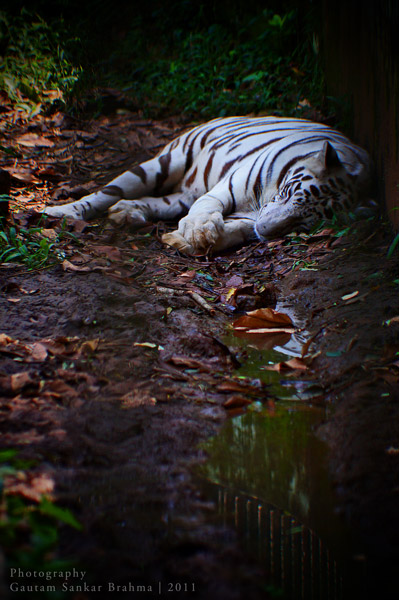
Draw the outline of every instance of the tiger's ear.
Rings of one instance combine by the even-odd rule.
[[[342,164],[334,147],[330,143],[329,141],[325,141],[321,150],[317,155],[317,159],[320,164],[324,169],[329,170],[339,167],[342,167]]]

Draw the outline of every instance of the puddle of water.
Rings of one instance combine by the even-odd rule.
[[[335,500],[328,474],[326,445],[316,437],[314,430],[326,417],[326,408],[315,407],[304,401],[309,382],[285,379],[282,373],[264,370],[264,366],[300,355],[307,332],[301,331],[277,348],[261,349],[231,334],[225,342],[231,346],[245,348],[247,358],[236,374],[260,379],[271,386],[272,393],[280,399],[272,409],[256,403],[244,414],[227,421],[220,434],[210,440],[203,446],[209,457],[199,472],[206,493],[217,503],[220,519],[235,526],[246,551],[260,561],[268,574],[268,584],[283,591],[283,597],[294,600],[321,599],[337,600],[351,596],[353,584],[359,592],[364,565],[354,562],[355,544],[349,531],[335,512]],[[288,312],[285,307],[279,307],[280,312]],[[292,315],[295,324],[299,321]]]
[[[311,381],[307,381],[305,376],[300,380],[293,380],[279,372],[269,370],[265,368],[269,365],[289,360],[294,357],[301,357],[302,349],[310,335],[304,328],[304,322],[294,312],[291,306],[281,303],[276,306],[276,311],[286,313],[296,325],[297,331],[293,334],[277,334],[272,339],[270,335],[263,336],[255,335],[250,340],[248,336],[239,337],[232,331],[226,335],[223,341],[227,346],[242,349],[245,353],[245,360],[235,374],[241,376],[257,379],[269,385],[271,393],[278,398],[288,399],[292,401],[299,400],[308,400],[314,395],[320,395],[320,388],[316,388]]]

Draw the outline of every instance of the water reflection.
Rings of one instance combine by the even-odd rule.
[[[207,492],[214,497],[225,520],[234,520],[237,530],[241,533],[247,550],[258,558],[270,573],[270,582],[284,589],[285,597],[294,599],[321,598],[341,599],[343,570],[338,563],[343,564],[353,553],[352,541],[346,528],[334,512],[334,497],[328,477],[325,445],[313,434],[313,428],[325,417],[324,410],[303,405],[294,409],[290,403],[282,402],[274,410],[252,411],[228,421],[220,434],[206,443],[205,447],[210,459],[201,467],[201,476],[209,482]]]

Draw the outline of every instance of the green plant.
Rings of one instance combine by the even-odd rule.
[[[65,96],[70,94],[81,73],[81,68],[73,65],[67,55],[66,47],[74,42],[69,35],[62,19],[58,19],[56,26],[52,27],[41,17],[23,8],[19,16],[12,16],[0,11],[0,45],[3,49],[3,54],[0,58],[0,85],[14,103],[16,108],[30,115],[36,114],[56,101],[63,101]]]
[[[58,531],[60,523],[78,529],[82,528],[80,524],[69,510],[58,506],[43,494],[37,503],[28,499],[22,495],[8,490],[7,478],[17,478],[23,481],[26,475],[26,470],[32,466],[32,461],[24,461],[18,458],[16,449],[9,449],[0,451],[0,541],[8,567],[15,566],[27,569],[39,569],[45,567],[46,570],[56,570],[68,565],[71,561],[59,561],[55,556],[59,535]]]
[[[37,269],[47,264],[52,264],[63,258],[63,254],[58,247],[58,241],[67,234],[62,229],[59,235],[52,241],[43,235],[43,227],[18,228],[14,225],[9,226],[3,223],[3,219],[0,217],[0,262],[15,262],[25,264],[29,270],[33,269]]]
[[[140,106],[144,106],[147,114],[166,110],[170,113],[184,112],[188,119],[199,115],[203,118],[255,112],[273,112],[277,114],[302,114],[303,110],[299,103],[303,93],[302,84],[304,76],[299,46],[296,47],[294,10],[280,16],[266,9],[237,23],[218,22],[206,27],[202,23],[189,29],[179,27],[179,22],[168,31],[158,22],[148,41],[143,39],[144,22],[139,14],[134,18],[132,27],[125,39],[112,54],[108,64],[104,61],[104,83],[120,87],[135,98]]]
[[[395,250],[395,249],[399,243],[399,232],[395,237],[390,245],[390,246],[387,253],[387,258],[391,258]]]

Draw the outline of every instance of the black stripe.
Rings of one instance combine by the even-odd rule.
[[[226,174],[229,170],[234,164],[239,162],[242,157],[240,156],[224,164],[219,176],[219,180],[221,180]]]
[[[114,196],[118,196],[116,197],[122,198],[124,194],[122,189],[118,186],[114,185],[108,185],[101,190],[101,192],[107,195]]]
[[[147,174],[145,170],[139,165],[130,170],[131,173],[139,177],[143,184],[145,184],[147,181]]]
[[[155,193],[159,193],[161,190],[163,185],[167,179],[169,175],[169,167],[171,160],[171,152],[160,156],[158,160],[160,164],[161,170],[156,175],[156,180],[154,189]]]
[[[300,161],[308,158],[313,155],[314,155],[314,151],[313,151],[309,153],[308,154],[295,157],[289,161],[285,165],[280,172],[276,185],[277,189],[279,187],[286,174],[291,167],[295,164]],[[269,175],[270,168],[269,166],[268,173]],[[269,179],[268,177],[268,181],[269,183]]]
[[[214,151],[210,156],[204,170],[204,182],[205,188],[207,191],[208,187],[208,183],[210,171],[212,167],[212,165],[215,155]]]
[[[229,189],[232,201],[232,209],[229,211],[234,213],[236,210],[236,202],[233,190],[232,177],[231,175],[229,182]]]
[[[263,162],[261,166],[260,165],[260,170],[262,170],[265,161],[265,157],[258,156],[255,160],[248,174],[246,182],[245,191],[247,193],[251,176],[256,164],[260,158],[263,158]]]

